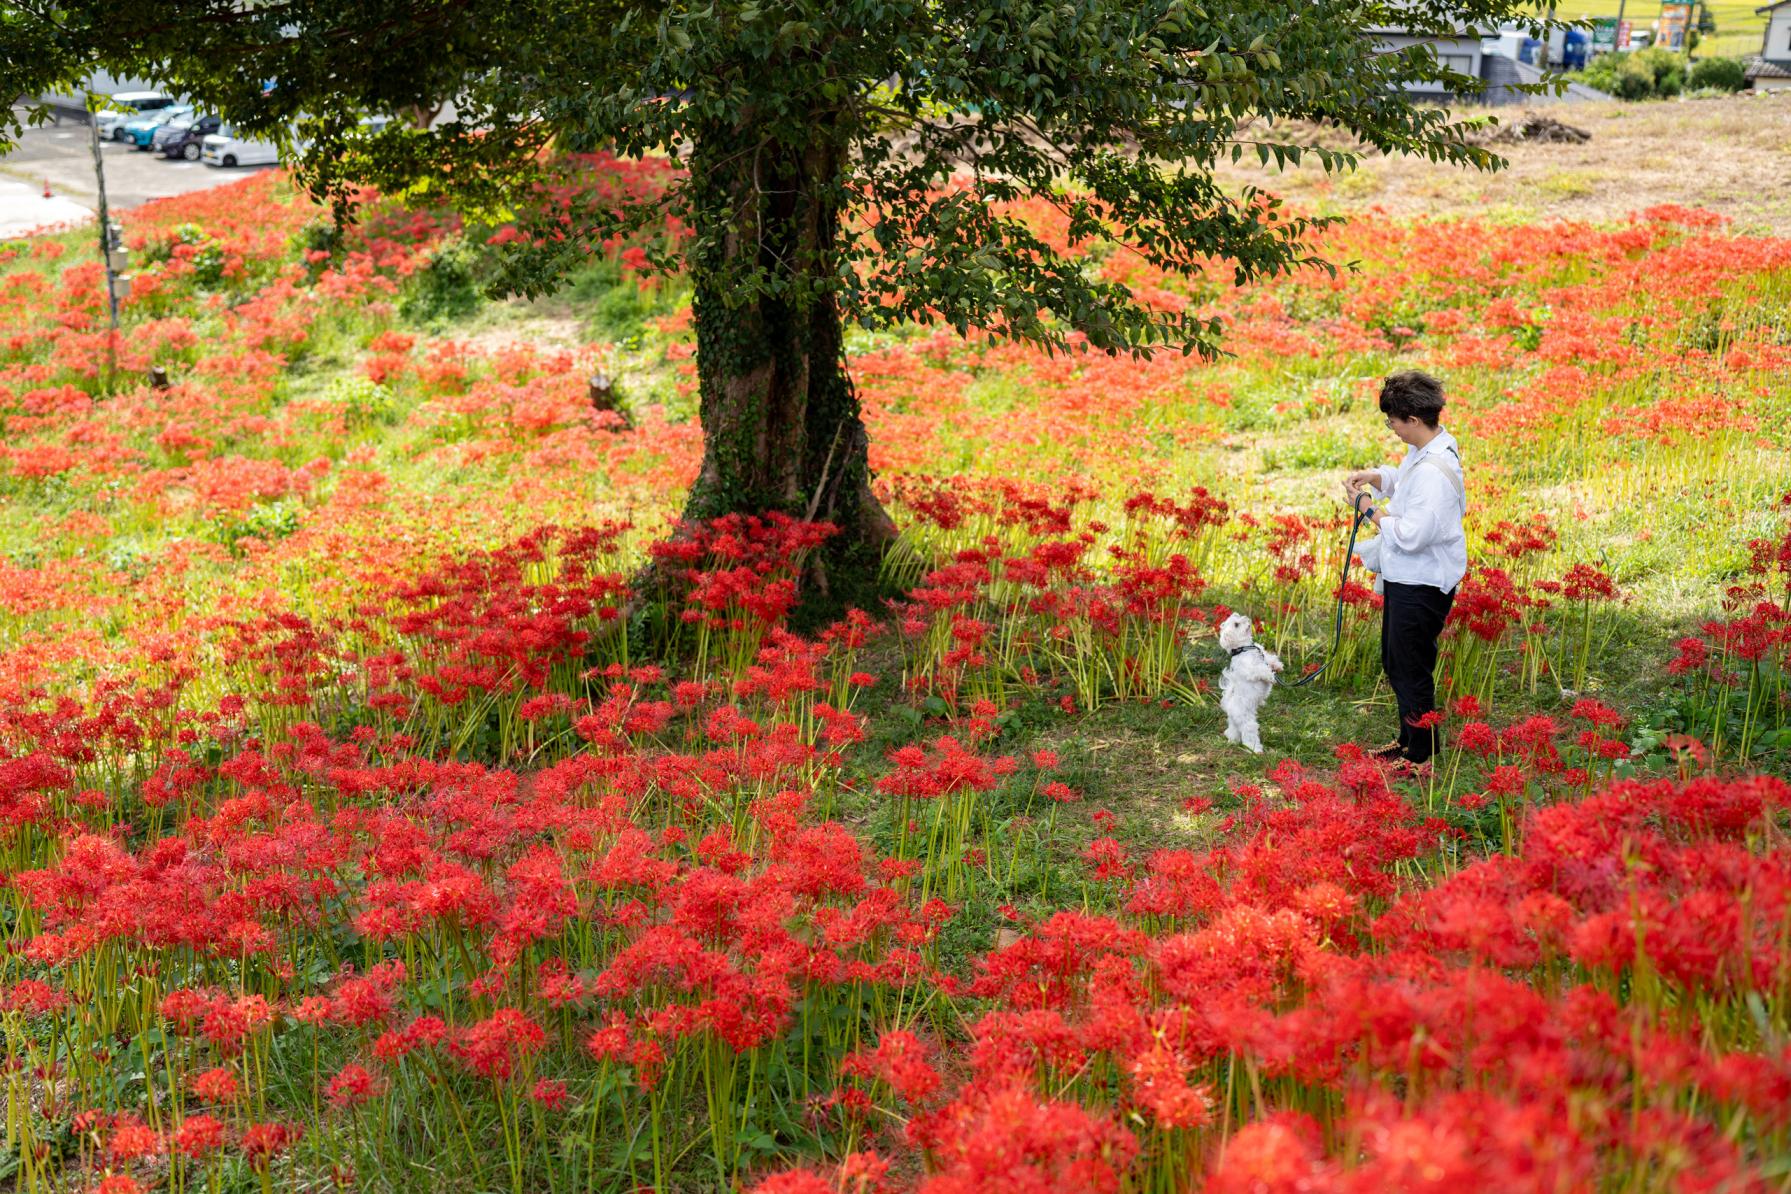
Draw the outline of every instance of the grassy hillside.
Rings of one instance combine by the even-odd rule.
[[[1335,264],[1237,291],[1223,265],[1172,277],[1112,243],[1072,243],[1064,212],[1042,201],[1008,213],[1149,302],[1222,320],[1228,356],[1055,354],[919,324],[849,338],[880,493],[904,531],[872,611],[793,609],[821,528],[775,517],[669,530],[702,452],[687,287],[638,273],[642,244],[608,245],[544,304],[492,303],[478,289],[511,231],[374,200],[345,234],[270,174],[123,215],[138,268],[116,342],[84,235],[0,244],[0,1001],[8,1106],[0,1179],[21,1190],[754,1191],[758,1194],[1768,1188],[1791,1147],[1783,1059],[1791,1002],[1791,568],[1791,239],[1681,203],[1576,220],[1456,193],[1419,219],[1290,174],[1299,202],[1354,212],[1316,245]],[[1396,729],[1379,659],[1377,596],[1346,564],[1343,471],[1399,458],[1376,404],[1379,378],[1410,367],[1440,375],[1467,465],[1470,556],[1437,672],[1445,751],[1430,769],[1394,769],[1365,755]],[[1255,754],[1225,739],[1215,624],[1240,609],[1287,664]],[[590,183],[657,193],[674,166],[590,158]],[[1371,164],[1361,176],[1411,197],[1423,182]],[[594,374],[613,378],[621,412],[592,404]],[[1617,174],[1594,184],[1614,203],[1641,190]]]

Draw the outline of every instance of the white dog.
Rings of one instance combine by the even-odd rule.
[[[1254,753],[1263,751],[1256,715],[1275,684],[1275,676],[1284,669],[1278,657],[1254,642],[1252,622],[1248,616],[1234,612],[1220,625],[1219,644],[1231,654],[1230,663],[1222,677],[1220,706],[1227,716],[1226,739],[1235,743],[1240,742]]]

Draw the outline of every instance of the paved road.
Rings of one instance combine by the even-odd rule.
[[[65,223],[82,217],[72,204],[90,213],[98,201],[87,126],[76,119],[64,117],[62,124],[27,130],[15,150],[0,159],[0,235],[14,235],[45,223]],[[171,161],[122,143],[102,142],[109,205],[124,209],[154,198],[176,195],[225,184],[263,167],[217,168],[195,162]],[[48,181],[55,203],[42,200],[44,180]]]
[[[41,183],[35,186],[18,181],[12,177],[0,174],[0,240],[17,237],[31,231],[55,226],[82,223],[93,218],[93,210],[70,198],[55,196],[47,199],[43,197]]]

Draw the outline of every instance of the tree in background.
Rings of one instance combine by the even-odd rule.
[[[1636,52],[1600,55],[1582,74],[1581,79],[1585,84],[1626,100],[1637,100],[1675,97],[1683,92],[1686,85],[1685,56],[1680,52],[1657,46]]]
[[[1161,269],[1241,284],[1316,262],[1307,242],[1326,220],[1289,212],[1258,188],[1221,189],[1213,169],[1224,158],[1348,169],[1364,149],[1489,170],[1503,164],[1445,111],[1415,101],[1409,88],[1424,82],[1471,94],[1479,82],[1444,69],[1426,43],[1380,53],[1373,29],[1437,38],[1527,15],[1515,2],[1272,0],[724,0],[650,7],[599,0],[323,0],[160,0],[154,5],[18,0],[0,13],[0,90],[36,96],[100,68],[154,78],[225,114],[243,129],[299,142],[298,179],[346,214],[351,185],[448,200],[470,214],[520,211],[557,150],[677,154],[689,169],[662,203],[611,202],[536,214],[533,237],[511,247],[503,289],[542,294],[607,239],[677,216],[691,235],[654,255],[657,268],[684,270],[692,284],[705,456],[685,511],[691,517],[784,510],[840,525],[815,574],[841,598],[861,589],[896,530],[871,490],[866,435],[842,350],[846,321],[874,328],[913,320],[1065,349],[1075,340],[1103,353],[1218,352],[1219,321],[1150,307],[1043,241],[1002,203],[1043,198],[1065,214],[1072,246],[1116,244]],[[372,134],[357,123],[366,112],[435,112],[451,101],[454,117],[423,130],[411,119]],[[1354,135],[1363,150],[1326,149],[1338,129]]]
[[[1714,57],[1697,60],[1692,66],[1689,77],[1689,84],[1692,90],[1715,90],[1725,92],[1738,92],[1747,86],[1746,69],[1740,59],[1725,57]]]

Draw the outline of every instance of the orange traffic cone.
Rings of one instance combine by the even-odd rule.
[[[43,188],[43,197],[46,199],[53,198],[49,179],[45,176]]]

